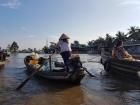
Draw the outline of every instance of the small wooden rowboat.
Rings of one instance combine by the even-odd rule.
[[[125,60],[113,59],[109,59],[105,62],[104,66],[105,70],[112,73],[122,74],[126,75],[131,76],[134,78],[140,79],[140,61],[139,60],[133,61]]]
[[[123,77],[127,76],[129,79],[129,76],[132,80],[132,78],[134,79],[138,79],[139,81],[140,77],[140,60],[131,58],[125,58],[121,60],[114,58],[111,57],[111,52],[108,51],[110,51],[109,48],[103,48],[102,52],[101,53],[101,63],[103,64],[105,71],[109,72],[110,73],[115,74],[117,76],[123,76]]]
[[[30,56],[26,56],[24,60],[25,66],[26,64],[27,70],[28,72],[32,73],[38,68],[39,68],[40,65],[44,64],[44,66],[39,70],[41,71],[38,71],[36,75],[42,77],[46,79],[52,80],[67,81],[74,83],[80,83],[80,82],[84,76],[85,75],[84,72],[84,68],[83,68],[81,63],[80,61],[80,57],[75,57],[70,59],[70,70],[67,74],[66,71],[64,68],[64,64],[58,62],[54,62],[54,67],[52,67],[52,63],[50,64],[51,63],[46,60],[45,59],[45,58],[40,57],[38,61],[38,64],[30,64],[30,62],[32,59],[32,57]]]

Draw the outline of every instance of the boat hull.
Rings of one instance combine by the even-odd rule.
[[[67,81],[73,83],[77,83],[79,84],[83,78],[85,74],[84,73],[84,69],[82,68],[77,68],[77,69],[72,71],[68,73],[67,74],[64,68],[60,68],[59,66],[59,68],[55,68],[51,70],[48,68],[45,67],[47,66],[43,66],[40,70],[40,71],[37,72],[36,75],[37,76],[41,77],[48,80],[63,81]],[[29,73],[31,73],[35,72],[40,65],[36,66],[38,65],[34,65],[30,64],[26,61],[29,61],[25,59],[24,61],[27,69],[26,71]]]
[[[136,79],[140,79],[140,61],[130,61],[126,60],[112,59],[113,58],[109,59],[104,63],[104,68],[107,72],[115,74],[123,75],[127,76],[131,76],[131,77]]]

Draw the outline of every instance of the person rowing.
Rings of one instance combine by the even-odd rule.
[[[68,36],[64,33],[60,36],[58,43],[56,44],[59,49],[60,47],[60,55],[62,56],[64,63],[66,71],[69,72],[69,63],[70,63],[69,59],[71,56],[71,51],[72,51],[69,41],[70,37]]]
[[[64,63],[66,72],[68,73],[71,72],[70,68],[69,64],[70,66],[70,59],[75,58],[73,57],[77,57],[74,55],[72,57],[72,52],[71,54],[72,51],[69,40],[71,38],[69,37],[65,34],[64,33],[60,36],[59,40],[57,44],[53,42],[50,43],[57,45],[56,46],[60,48],[60,55],[62,56]],[[84,67],[83,66],[85,72],[86,71],[87,72],[89,76],[93,77],[97,77],[96,76],[92,74]],[[80,63],[82,67],[81,60],[80,62]],[[78,55],[77,55],[78,58],[80,56]]]
[[[69,41],[70,37],[64,33],[62,33],[60,37],[58,42],[57,43],[51,42],[49,43],[55,44],[57,50],[58,48],[60,53],[60,54],[63,60],[65,67],[65,69],[68,73],[69,69],[69,65],[70,61],[69,60],[71,56],[71,52],[72,52],[71,46]]]

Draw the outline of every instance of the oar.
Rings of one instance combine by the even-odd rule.
[[[17,67],[16,69],[25,69],[27,67],[18,67],[20,68]]]
[[[15,89],[17,90],[21,89],[32,77],[40,70],[43,65],[42,65],[37,69],[26,79]]]
[[[88,61],[98,58],[98,56],[90,59],[87,59],[87,61]]]
[[[88,62],[100,63],[100,61],[82,61],[82,63],[90,63]]]
[[[93,77],[97,77],[96,76],[92,74],[84,67],[83,67],[86,72],[87,72],[89,76]]]
[[[44,63],[37,69],[26,79],[15,89],[18,90],[24,86],[36,73],[41,69],[44,64]],[[54,53],[49,56],[51,57]],[[48,59],[49,59],[49,58],[48,57]],[[47,59],[46,58],[46,60],[47,60]]]
[[[87,62],[99,63],[101,62],[99,61],[89,61]]]

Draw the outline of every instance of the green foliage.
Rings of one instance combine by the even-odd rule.
[[[46,46],[44,46],[42,50],[46,53],[48,52],[49,48]]]
[[[114,39],[111,35],[107,34],[106,33],[106,37],[104,43],[105,41],[106,46],[112,47],[113,43],[113,42],[115,38]]]
[[[19,47],[17,43],[17,42],[14,41],[10,47],[10,51],[13,52],[17,52],[17,51]]]
[[[94,44],[104,44],[105,43],[105,39],[101,37],[98,38],[98,39],[94,41]]]
[[[136,42],[140,42],[140,28],[135,26],[131,26],[128,33],[126,35],[124,32],[118,31],[115,35],[117,36],[113,37],[109,34],[108,35],[107,33],[105,38],[99,37],[98,39],[94,40],[88,42],[88,46],[91,47],[95,46],[102,47],[106,46],[107,47],[113,47],[113,46],[115,42],[115,41],[119,40],[123,40],[122,41],[127,43],[128,42],[132,43]]]
[[[131,26],[129,30],[128,28],[129,31],[128,34],[129,36],[128,35],[129,40],[134,42],[139,41],[140,41],[140,28],[135,26]]]
[[[126,42],[128,38],[127,39],[127,35],[120,31],[118,31],[116,35],[116,39],[119,40],[123,40],[121,41]]]

